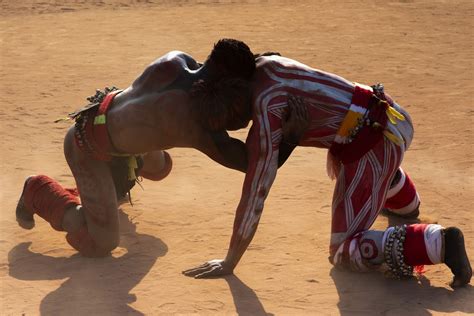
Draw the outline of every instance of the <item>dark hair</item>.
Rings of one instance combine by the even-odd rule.
[[[209,81],[199,80],[193,84],[190,94],[194,104],[193,108],[200,123],[206,130],[216,131],[228,129],[238,129],[246,127],[251,118],[251,100],[250,85],[248,81],[240,78],[226,78],[216,81]]]
[[[254,55],[249,48],[244,42],[238,40],[225,38],[220,40],[215,44],[211,53],[208,58],[208,62],[211,62],[215,65],[219,72],[219,77],[236,77],[246,79],[250,79],[254,73],[256,68]]]

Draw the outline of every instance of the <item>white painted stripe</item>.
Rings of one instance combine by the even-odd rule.
[[[356,82],[354,82],[354,84],[366,90],[368,90],[372,92],[373,92],[373,88],[370,86]]]
[[[444,258],[441,257],[442,254],[443,238],[442,232],[443,228],[441,225],[433,224],[429,224],[426,228],[424,232],[424,238],[426,250],[429,258],[432,264],[437,264],[442,262]]]

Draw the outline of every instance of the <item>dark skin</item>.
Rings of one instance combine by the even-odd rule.
[[[208,80],[216,76],[216,70],[211,62],[200,64],[187,54],[175,51],[171,52],[152,63],[130,86],[116,96],[107,115],[107,128],[113,145],[118,152],[128,154],[144,154],[144,170],[154,172],[162,166],[162,151],[174,147],[183,147],[194,148],[202,152],[215,161],[229,168],[245,172],[248,164],[245,144],[237,139],[230,137],[225,130],[213,131],[206,129],[200,124],[193,107],[193,101],[189,93],[193,83],[198,80]],[[97,252],[91,256],[98,257],[108,255],[119,243],[118,203],[112,176],[106,162],[92,159],[75,145],[73,126],[65,136],[64,149],[66,159],[75,178],[80,194],[82,205],[66,210],[63,221],[63,228],[69,232],[74,232],[86,222],[89,233],[97,245]],[[304,120],[297,110],[295,115],[289,115],[285,127],[287,134],[302,135],[306,128],[300,120]],[[280,164],[284,163],[294,148],[295,144],[283,143],[280,152]],[[237,129],[246,127],[250,119],[231,127]]]

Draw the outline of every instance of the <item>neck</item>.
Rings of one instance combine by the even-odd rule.
[[[212,80],[216,78],[216,75],[218,72],[214,64],[207,61],[196,71],[196,75],[198,76],[198,79],[208,80]]]

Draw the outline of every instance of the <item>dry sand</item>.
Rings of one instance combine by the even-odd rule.
[[[358,274],[333,270],[327,259],[331,197],[334,184],[325,176],[325,151],[299,147],[279,173],[268,199],[258,232],[233,276],[224,279],[198,280],[182,276],[181,271],[209,259],[220,258],[225,255],[232,229],[235,208],[240,197],[243,175],[218,165],[193,149],[173,149],[174,168],[169,177],[160,182],[146,181],[133,191],[134,206],[126,205],[122,208],[121,246],[107,259],[88,259],[78,256],[65,241],[64,233],[53,231],[41,218],[32,232],[20,229],[15,222],[14,210],[25,176],[44,172],[67,186],[74,183],[63,156],[62,141],[69,124],[53,124],[55,119],[84,104],[84,98],[105,85],[125,87],[155,58],[173,49],[185,51],[203,61],[216,39],[232,36],[246,41],[255,52],[273,50],[312,66],[339,74],[351,80],[367,83],[383,82],[388,92],[412,114],[416,131],[414,143],[405,158],[404,166],[416,182],[422,198],[422,213],[446,226],[456,225],[463,229],[470,258],[474,262],[473,192],[474,167],[473,136],[473,2],[448,0],[410,1],[367,0],[361,1],[61,1],[46,0],[28,1],[0,0],[0,130],[2,151],[0,157],[0,315],[165,315],[170,314],[283,315],[376,314],[393,315],[474,314],[474,292],[471,286],[453,292],[447,284],[452,275],[444,265],[429,267],[424,277],[417,280],[395,281],[376,273]],[[381,216],[374,226],[383,230],[392,220]],[[244,139],[246,130],[234,134]]]

